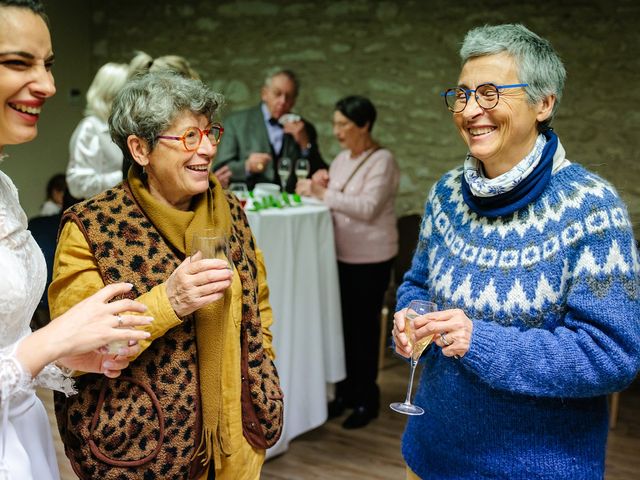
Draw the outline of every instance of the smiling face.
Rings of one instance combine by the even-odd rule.
[[[185,210],[189,208],[192,197],[206,191],[209,186],[209,172],[211,163],[217,151],[217,147],[211,144],[207,136],[203,136],[199,147],[194,151],[186,151],[181,140],[160,139],[153,150],[149,153],[145,142],[132,135],[129,139],[129,147],[134,159],[145,168],[150,192],[156,199],[177,209]],[[203,115],[186,112],[177,117],[173,123],[162,135],[181,137],[188,127],[197,127],[205,131],[210,125],[208,119]]]
[[[537,123],[542,121],[550,115],[554,100],[552,96],[534,105],[528,103],[524,88],[501,89],[498,105],[489,110],[483,110],[477,103],[473,94],[470,95],[467,106],[462,112],[453,114],[454,121],[471,154],[482,162],[485,175],[489,178],[494,178],[508,171],[523,159],[532,149],[538,134]],[[517,74],[517,64],[508,53],[497,54],[471,58],[464,65],[460,74],[458,85],[471,90],[484,83],[492,83],[496,85],[505,85],[521,83]]]
[[[46,99],[55,93],[54,81],[51,71],[53,56],[49,31],[43,19],[26,8],[8,7],[0,7],[0,149],[5,145],[22,143],[32,140],[37,134],[37,123],[41,109]]]

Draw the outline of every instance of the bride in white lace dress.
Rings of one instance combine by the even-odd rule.
[[[137,341],[150,336],[143,330],[132,327],[149,325],[151,317],[123,313],[144,312],[147,307],[129,300],[109,301],[131,289],[128,283],[110,285],[82,302],[38,331],[32,333],[29,328],[30,320],[45,287],[46,269],[43,254],[26,228],[27,218],[18,201],[18,192],[8,176],[0,172],[0,479],[47,480],[59,478],[47,415],[34,390],[36,385],[55,389],[69,394],[73,393],[73,381],[54,361],[64,368],[99,373],[115,378],[128,364],[128,357],[138,352]],[[36,124],[43,104],[55,91],[51,69],[53,58],[50,36],[41,5],[38,0],[0,0],[0,160],[4,145],[24,143],[34,138],[37,132]],[[123,341],[128,347],[121,348],[118,355],[107,355],[103,346],[114,341]]]

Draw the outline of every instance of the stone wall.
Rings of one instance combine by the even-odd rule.
[[[135,49],[143,49],[152,55],[175,54],[186,56],[209,84],[227,96],[227,112],[257,103],[265,71],[277,64],[297,71],[303,86],[295,109],[317,124],[323,155],[330,161],[339,149],[331,134],[332,105],[339,97],[354,93],[369,96],[379,109],[379,120],[373,132],[380,142],[394,151],[403,172],[397,207],[399,213],[420,212],[429,187],[441,174],[460,163],[466,150],[438,93],[456,82],[459,70],[458,47],[467,29],[487,23],[520,22],[551,41],[566,63],[569,78],[555,127],[571,159],[578,161],[612,181],[629,205],[636,231],[640,237],[640,160],[638,136],[640,129],[640,89],[638,84],[640,68],[640,1],[577,0],[563,1],[522,0],[515,2],[484,0],[472,2],[428,1],[275,1],[195,1],[189,2],[146,0],[91,0],[92,72],[106,61],[128,61]]]

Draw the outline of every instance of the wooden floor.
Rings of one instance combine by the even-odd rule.
[[[324,425],[293,440],[288,451],[284,454],[268,461],[263,468],[261,480],[314,480],[318,479],[345,480],[400,480],[405,478],[404,464],[400,452],[400,439],[405,420],[404,416],[397,414],[386,408],[382,408],[379,418],[365,428],[357,430],[343,430],[340,425],[344,417],[332,420]],[[640,480],[640,378],[630,388],[621,394],[618,425],[609,435],[605,480]],[[389,356],[379,378],[382,391],[382,405],[404,399],[408,372],[407,365]],[[71,480],[75,478],[58,444],[61,480]],[[48,411],[52,409],[49,393],[40,392]]]
[[[293,440],[286,453],[267,462],[263,468],[262,480],[292,480],[323,479],[348,480],[357,479],[378,480],[405,479],[405,465],[400,453],[400,441],[406,418],[385,407],[391,402],[404,401],[409,373],[408,365],[394,358],[387,358],[387,367],[379,375],[382,396],[380,416],[365,428],[354,430],[345,430],[340,425],[348,414],[330,421],[324,425]]]
[[[340,425],[344,418],[334,419],[322,426],[295,439],[286,453],[267,462],[263,469],[262,480],[299,480],[334,479],[339,480],[368,479],[405,480],[405,468],[400,452],[400,440],[406,418],[382,407],[380,417],[365,428],[357,430],[343,430]],[[621,394],[617,427],[609,433],[605,479],[610,480],[640,480],[640,377],[629,389]],[[379,379],[382,392],[382,406],[394,401],[404,400],[408,376],[408,365],[389,356],[386,360],[386,368],[380,372]]]

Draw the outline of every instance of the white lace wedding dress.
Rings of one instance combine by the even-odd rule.
[[[72,381],[64,376],[55,365],[47,365],[36,378],[32,379],[15,357],[16,348],[20,341],[30,333],[30,320],[44,290],[46,279],[46,266],[43,254],[27,229],[27,217],[19,204],[17,190],[9,178],[0,170],[0,422],[0,480],[43,480],[60,479],[47,415],[42,404],[35,394],[35,385],[71,393],[73,389]]]

